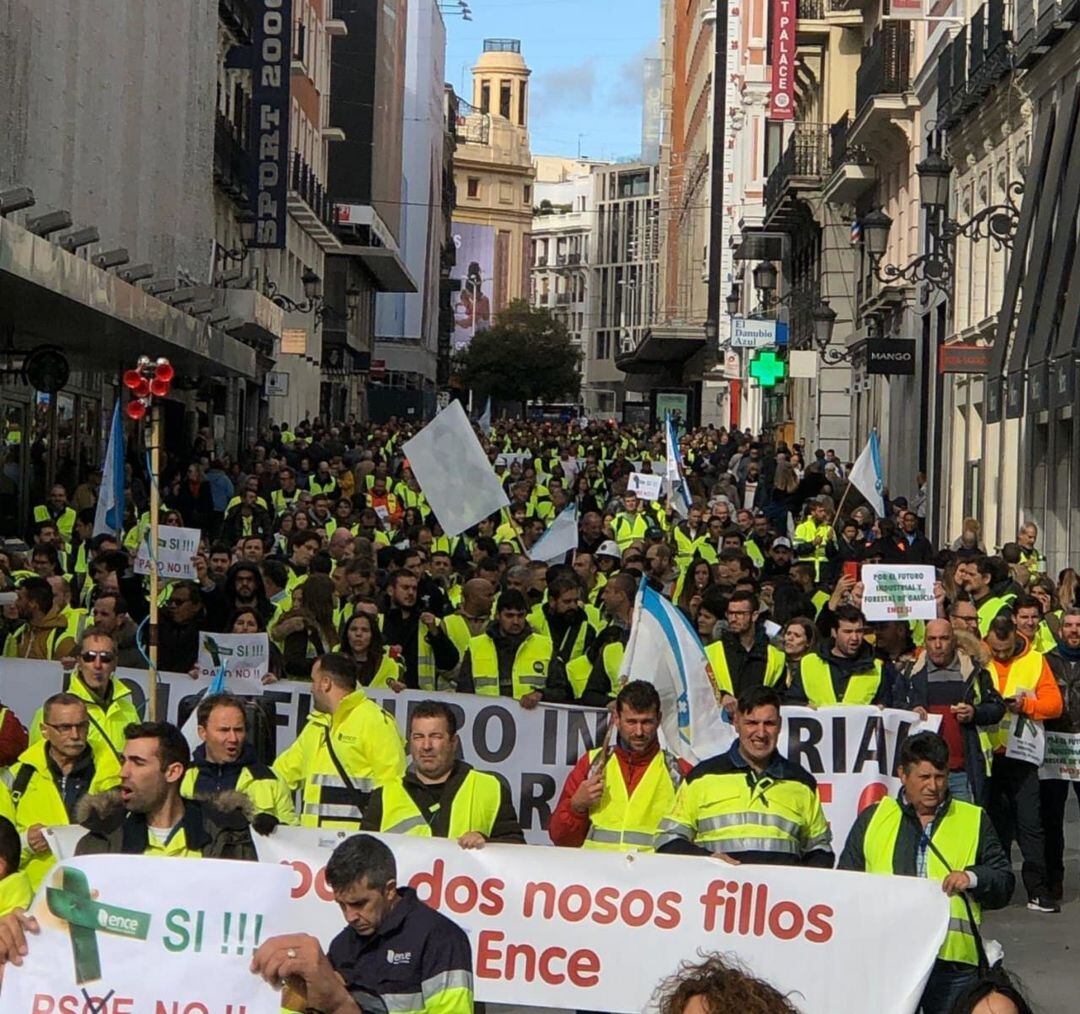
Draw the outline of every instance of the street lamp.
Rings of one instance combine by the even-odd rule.
[[[767,303],[772,292],[776,290],[777,280],[777,271],[775,265],[770,261],[761,261],[755,267],[752,272],[754,287],[763,294],[763,301]]]
[[[821,299],[811,313],[814,324],[815,341],[822,352],[831,344],[837,313],[830,306],[827,300]]]
[[[925,158],[916,165],[920,189],[920,202],[926,211],[935,212],[947,207],[949,200],[949,184],[952,168],[949,162],[936,150],[931,150]]]
[[[255,238],[256,216],[252,210],[243,210],[237,214],[236,221],[239,226],[241,240],[239,248],[219,250],[224,260],[242,264],[249,254],[251,245]]]
[[[877,262],[884,256],[888,243],[888,235],[893,221],[880,207],[872,211],[861,220],[862,236],[866,251],[872,261]]]
[[[740,288],[734,284],[726,298],[726,305],[729,316],[735,316],[739,311],[741,304],[741,295]]]
[[[1015,200],[1024,190],[1022,181],[1013,181],[1007,187],[1004,201],[984,208],[963,223],[945,214],[949,201],[949,187],[952,165],[933,147],[916,167],[920,190],[920,202],[927,215],[928,250],[902,267],[890,264],[882,265],[892,220],[878,207],[861,221],[864,245],[875,277],[885,285],[902,279],[911,283],[927,281],[949,299],[955,268],[955,242],[962,235],[973,242],[989,237],[999,249],[1012,249],[1014,237],[1019,225],[1020,211]]]

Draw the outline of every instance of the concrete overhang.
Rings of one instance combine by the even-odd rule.
[[[351,245],[344,245],[338,253],[342,256],[349,256],[358,258],[373,278],[380,292],[389,292],[414,293],[418,291],[417,285],[397,251],[383,247]]]
[[[55,344],[81,367],[108,369],[135,361],[139,355],[168,357],[179,374],[193,377],[231,375],[256,379],[257,368],[255,351],[204,320],[200,320],[54,244],[5,219],[0,219],[0,329],[13,329],[18,344]]]
[[[645,332],[641,340],[633,351],[617,355],[615,362],[618,369],[627,374],[657,373],[685,363],[706,346],[707,339],[702,325],[687,324],[655,327]]]
[[[232,333],[240,337],[246,342],[267,345],[272,349],[274,340],[280,338],[284,325],[285,311],[262,293],[254,289],[224,289],[219,291],[224,295],[224,305],[229,311],[231,317],[245,321],[243,327],[237,328]]]
[[[846,162],[838,167],[822,188],[822,195],[826,203],[837,205],[854,205],[862,194],[877,184],[876,168],[871,164],[861,164]]]

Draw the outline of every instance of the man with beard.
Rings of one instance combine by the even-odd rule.
[[[581,603],[581,588],[577,578],[564,567],[550,569],[555,572],[547,582],[547,602],[534,606],[529,615],[529,623],[533,630],[549,638],[553,643],[556,655],[566,664],[586,653],[595,636],[595,632]]]

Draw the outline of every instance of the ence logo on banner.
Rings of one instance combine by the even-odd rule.
[[[68,923],[72,945],[76,982],[80,985],[101,979],[102,971],[96,935],[98,931],[142,941],[147,940],[151,918],[149,913],[102,904],[96,901],[84,871],[65,867],[62,872],[62,884],[60,888],[48,887],[46,891],[47,906],[51,914]]]

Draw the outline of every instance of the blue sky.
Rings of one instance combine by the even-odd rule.
[[[471,67],[482,50],[484,38],[520,38],[523,56],[532,71],[531,142],[533,153],[577,156],[579,140],[582,155],[595,159],[637,158],[640,152],[642,81],[642,59],[654,54],[659,30],[659,0],[468,0],[474,17],[470,23],[447,15],[448,35],[446,77],[458,92],[471,99]]]

